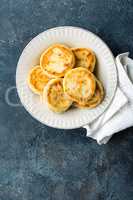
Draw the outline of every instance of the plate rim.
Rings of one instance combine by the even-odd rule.
[[[99,36],[92,32],[84,28],[75,26],[58,26],[56,27],[50,28],[45,30],[42,32],[38,34],[30,40],[27,44],[23,49],[21,53],[17,63],[16,74],[16,86],[18,95],[21,102],[26,111],[35,119],[44,125],[46,125],[50,127],[60,129],[64,129],[68,130],[69,129],[73,129],[80,128],[88,124],[87,121],[85,124],[84,122],[79,125],[74,125],[68,126],[68,123],[66,127],[62,126],[63,127],[56,125],[51,125],[48,123],[43,121],[43,120],[36,118],[30,110],[29,111],[27,107],[23,102],[21,96],[18,89],[17,79],[18,69],[19,62],[25,51],[28,48],[35,38],[41,36],[43,34],[54,30],[67,28],[79,30],[84,31],[87,33],[88,33],[99,39],[105,46],[108,50],[110,54],[112,57],[114,64],[116,74],[115,77],[116,80],[115,81],[116,83],[115,84],[114,91],[111,97],[110,96],[110,101],[105,107],[101,113],[96,117],[96,119],[102,115],[107,109],[111,103],[115,94],[117,88],[118,80],[117,73],[117,69],[114,56],[111,50],[108,46]],[[92,123],[95,119],[91,122],[89,123]]]

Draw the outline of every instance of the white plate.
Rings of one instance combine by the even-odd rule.
[[[17,90],[21,101],[24,106],[29,113],[35,118],[39,121],[49,126],[58,128],[67,129],[77,128],[82,126],[93,121],[94,120],[103,113],[110,103],[114,95],[116,89],[117,81],[117,73],[113,55],[107,45],[97,36],[91,32],[81,28],[64,26],[65,27],[58,27],[47,30],[40,34],[30,41],[23,51],[20,57],[17,67],[16,76],[16,80]],[[31,67],[39,63],[39,58],[42,52],[53,43],[62,43],[74,47],[89,47],[93,49],[96,54],[97,58],[97,75],[103,83],[106,93],[104,100],[99,106],[93,109],[81,109],[73,108],[75,109],[70,109],[66,112],[62,114],[57,114],[48,109],[46,105],[41,102],[39,96],[32,93],[28,87],[27,82],[27,76],[29,71]]]

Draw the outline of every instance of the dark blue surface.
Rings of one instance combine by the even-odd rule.
[[[105,40],[115,55],[122,52],[129,51],[133,57],[133,0],[57,0],[0,0],[0,200],[133,200],[133,128],[130,128],[114,136],[107,145],[100,146],[94,141],[85,137],[85,129],[80,129],[67,131],[54,129],[43,125],[35,120],[27,113],[23,107],[13,107],[8,105],[5,93],[7,94],[7,89],[15,85],[15,74],[17,61],[24,47],[34,36],[43,31],[54,26],[69,25],[84,27],[97,34],[104,40]],[[16,92],[12,90],[10,94],[10,100],[13,102],[19,102]]]

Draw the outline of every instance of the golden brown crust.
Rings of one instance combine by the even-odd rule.
[[[47,103],[49,108],[53,111],[59,113],[66,111],[72,104],[72,101],[68,99],[64,92],[62,82],[64,81],[60,78],[55,78],[57,79],[54,79],[50,81],[49,82],[45,88],[44,91],[43,95],[43,99],[46,100]]]
[[[94,108],[99,105],[102,101],[104,97],[104,89],[102,84],[97,78],[96,81],[96,88],[94,96],[93,95],[92,99],[88,100],[86,103],[78,102],[79,103],[75,102],[74,105],[75,106],[79,108]]]
[[[75,68],[66,73],[64,78],[63,81],[63,87],[65,92],[68,96],[68,97],[74,101],[79,102],[85,102],[89,100],[94,94],[96,85],[95,81],[95,77],[94,76],[91,72],[84,68],[80,67],[76,68]]]
[[[76,63],[75,66],[78,67],[83,67],[87,69],[92,72],[93,72],[95,67],[96,61],[96,57],[94,53],[91,49],[87,48],[72,48],[72,50],[74,54],[76,59]]]
[[[48,49],[42,53],[40,60],[40,65],[47,75],[51,76],[52,77],[63,77],[66,72],[74,67],[75,63],[75,57],[71,49],[64,45],[59,44],[55,44],[51,46]]]
[[[42,69],[38,64],[37,66],[33,67],[30,71],[28,77],[28,85],[31,90],[35,93],[38,94],[42,94],[44,88],[50,79],[49,78],[46,74],[45,75]]]

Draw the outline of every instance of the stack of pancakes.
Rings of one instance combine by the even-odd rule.
[[[48,107],[53,111],[58,113],[66,111],[72,105],[79,108],[93,108],[97,106],[102,102],[104,95],[104,90],[102,84],[96,77],[93,73],[96,63],[96,57],[94,53],[91,49],[87,48],[70,48],[64,45],[60,44],[55,44],[46,49],[42,54],[40,58],[40,64],[32,68],[28,76],[28,84],[30,88],[33,92],[42,96],[44,101],[47,102]]]

